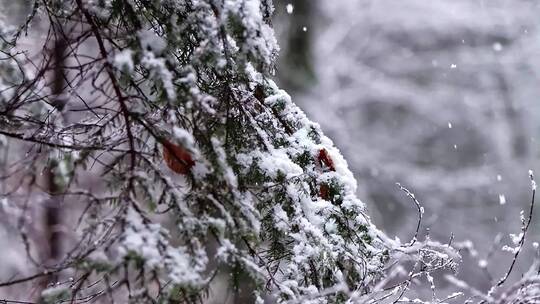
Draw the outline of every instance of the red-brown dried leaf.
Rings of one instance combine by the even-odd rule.
[[[326,149],[325,150],[324,148],[319,150],[319,153],[317,158],[319,162],[329,168],[329,170],[334,171],[336,171],[335,168],[334,164],[328,153]]]
[[[163,157],[165,162],[170,169],[175,172],[179,174],[185,174],[189,173],[190,169],[195,165],[195,161],[192,159],[191,155],[187,150],[180,146],[172,143],[167,140],[163,140]]]
[[[329,189],[328,185],[324,184],[321,184],[320,186],[319,193],[320,197],[325,200],[328,200],[329,198]]]

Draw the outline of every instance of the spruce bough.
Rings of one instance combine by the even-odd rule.
[[[80,219],[74,227],[79,241],[68,245],[63,258],[53,265],[41,265],[49,273],[77,273],[69,293],[60,287],[43,291],[43,300],[52,302],[82,297],[104,297],[108,294],[134,302],[155,303],[195,302],[203,300],[213,282],[225,276],[232,289],[253,291],[252,300],[262,304],[263,299],[304,303],[344,303],[352,294],[366,294],[378,279],[395,243],[387,239],[371,223],[363,204],[356,196],[356,182],[337,148],[271,79],[278,48],[270,20],[273,9],[271,0],[93,0],[35,1],[32,12],[21,29],[2,28],[2,59],[0,107],[0,133],[14,144],[48,148],[21,158],[31,166],[15,167],[18,175],[36,177],[42,163],[55,162],[54,174],[63,196],[78,206],[69,208]],[[66,70],[66,84],[61,95],[66,106],[54,107],[48,75],[55,67]],[[60,39],[66,42],[64,64],[54,67],[51,48]],[[43,48],[43,55],[38,57],[19,43],[26,33]],[[89,191],[82,175],[86,170],[99,175],[99,192]],[[183,151],[185,159],[169,152],[164,163],[164,150],[172,145]],[[93,278],[100,278],[92,290],[83,287],[91,283]],[[37,24],[45,25],[46,30],[40,32]]]

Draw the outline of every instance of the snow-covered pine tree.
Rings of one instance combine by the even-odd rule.
[[[30,259],[35,260],[34,273],[6,280],[0,286],[29,283],[54,273],[59,280],[72,276],[68,283],[44,290],[41,297],[50,302],[116,298],[123,302],[160,303],[196,302],[203,299],[213,281],[224,275],[232,290],[247,289],[252,301],[289,301],[299,303],[343,303],[352,295],[365,295],[377,280],[397,243],[390,242],[372,224],[361,201],[355,195],[356,183],[342,156],[332,143],[271,79],[278,50],[270,20],[273,9],[271,0],[36,0],[29,16],[21,28],[2,27],[0,131],[11,150],[2,178],[7,190],[2,194],[11,205],[26,206],[29,200],[40,201],[40,174],[51,161],[66,215],[63,223],[66,241],[62,260],[48,266],[31,255],[41,250],[26,232],[20,232]],[[51,74],[57,67],[66,70],[62,97],[52,91]],[[65,42],[64,66],[54,67],[53,47],[60,38]],[[29,231],[33,221],[23,216],[18,223],[20,231]],[[60,98],[64,106],[55,106]]]

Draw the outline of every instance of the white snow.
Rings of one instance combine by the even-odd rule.
[[[513,254],[515,254],[519,251],[519,247],[511,247],[507,245],[504,245],[502,248],[503,251],[505,251],[509,252]]]
[[[292,14],[294,9],[294,6],[290,3],[289,2],[286,6],[286,10],[288,14]]]
[[[176,97],[176,93],[175,88],[173,82],[173,77],[171,72],[166,67],[164,58],[158,58],[151,52],[145,52],[143,57],[141,61],[141,65],[150,70],[154,76],[160,80],[167,95],[170,100],[174,100]]]
[[[511,239],[513,244],[518,245],[523,237],[523,232],[520,232],[522,233],[515,235],[517,234],[509,234],[509,235]]]
[[[504,194],[499,194],[499,201],[500,205],[502,205],[506,204],[506,199]]]
[[[144,259],[146,265],[151,268],[157,268],[163,263],[161,254],[158,248],[159,244],[164,240],[161,231],[161,226],[158,224],[143,224],[143,220],[137,212],[130,208],[127,212],[126,217],[128,224],[124,232],[124,237],[119,248],[119,252],[120,256],[126,256],[131,252]]]
[[[115,55],[113,62],[113,65],[119,70],[127,72],[125,73],[129,73],[133,72],[134,68],[133,55],[133,51],[129,49],[125,49]]]
[[[481,259],[480,261],[479,259],[478,266],[481,268],[486,268],[488,264],[487,260],[483,259]]]
[[[158,55],[164,51],[167,46],[167,44],[164,38],[157,35],[151,28],[147,30],[140,30],[137,34],[140,41],[141,47],[144,50],[151,51]]]

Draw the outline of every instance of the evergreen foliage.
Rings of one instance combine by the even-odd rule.
[[[61,186],[60,196],[76,200],[81,213],[77,229],[79,241],[67,250],[63,259],[44,269],[57,273],[68,269],[82,275],[77,279],[82,287],[91,276],[101,276],[103,289],[126,293],[132,301],[168,303],[201,301],[216,275],[229,274],[232,288],[251,285],[259,301],[269,295],[280,301],[344,302],[349,291],[365,294],[378,278],[393,246],[371,223],[362,202],[355,195],[356,183],[343,158],[330,141],[271,79],[278,48],[270,23],[273,6],[270,0],[227,0],[221,1],[147,0],[35,1],[32,14],[21,29],[2,32],[2,66],[2,81],[0,133],[10,140],[33,144],[31,159],[26,155],[11,170],[14,175],[33,180],[19,185],[32,187],[45,163],[53,163],[56,184]],[[20,45],[21,37],[33,30],[32,24],[48,25],[45,38],[33,37],[44,46],[42,56]],[[60,95],[51,91],[50,72],[58,68],[66,70],[65,84]],[[88,170],[101,174],[99,193],[85,189],[83,174]],[[60,39],[66,43],[62,66],[54,65],[53,47]],[[64,292],[53,292],[55,299]]]

